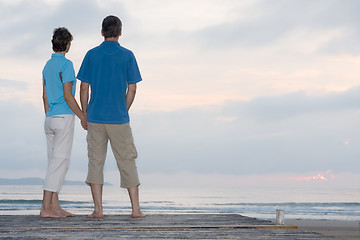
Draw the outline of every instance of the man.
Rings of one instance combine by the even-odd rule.
[[[106,156],[108,139],[110,142],[113,153],[116,159],[121,178],[121,188],[127,188],[131,202],[132,208],[132,212],[131,217],[136,218],[146,216],[140,211],[139,200],[139,194],[138,190],[139,182],[135,160],[137,156],[137,152],[133,141],[132,132],[129,123],[129,116],[128,111],[133,102],[136,92],[136,83],[142,80],[134,54],[129,50],[119,45],[118,41],[121,34],[122,24],[119,18],[115,16],[108,16],[103,20],[101,33],[104,38],[104,42],[100,45],[88,51],[83,61],[77,77],[81,81],[80,92],[80,99],[83,111],[87,114],[88,128],[87,140],[88,146],[88,156],[89,160],[88,169],[88,174],[86,182],[91,188],[94,205],[94,212],[87,217],[94,218],[103,218],[102,199],[102,192],[104,180],[103,173],[103,168]],[[91,89],[90,103],[89,100],[89,85]]]

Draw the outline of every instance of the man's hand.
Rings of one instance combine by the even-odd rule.
[[[88,130],[87,117],[87,115],[84,111],[83,113],[85,117],[84,119],[81,119],[81,126],[82,126],[84,130]]]
[[[81,120],[81,126],[82,126],[84,130],[88,130],[87,122],[86,118],[85,120]]]

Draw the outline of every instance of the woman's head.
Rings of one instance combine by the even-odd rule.
[[[52,48],[54,52],[66,52],[68,51],[70,47],[70,43],[73,39],[72,35],[71,34],[67,29],[63,27],[58,27],[60,28],[56,28],[53,32],[52,44]]]

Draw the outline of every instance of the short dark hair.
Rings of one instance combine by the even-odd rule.
[[[52,44],[52,48],[54,52],[60,52],[65,51],[69,43],[73,40],[73,36],[71,34],[67,29],[63,27],[59,27],[59,28],[54,29],[53,33]]]
[[[102,32],[105,38],[116,37],[118,37],[120,33],[122,27],[122,23],[120,19],[118,17],[110,15],[105,18],[102,23]]]

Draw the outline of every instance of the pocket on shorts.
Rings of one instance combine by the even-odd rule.
[[[60,130],[64,129],[66,123],[65,118],[64,116],[59,116],[55,115],[57,116],[51,116],[49,120],[49,125],[50,129],[54,130],[52,131]]]

